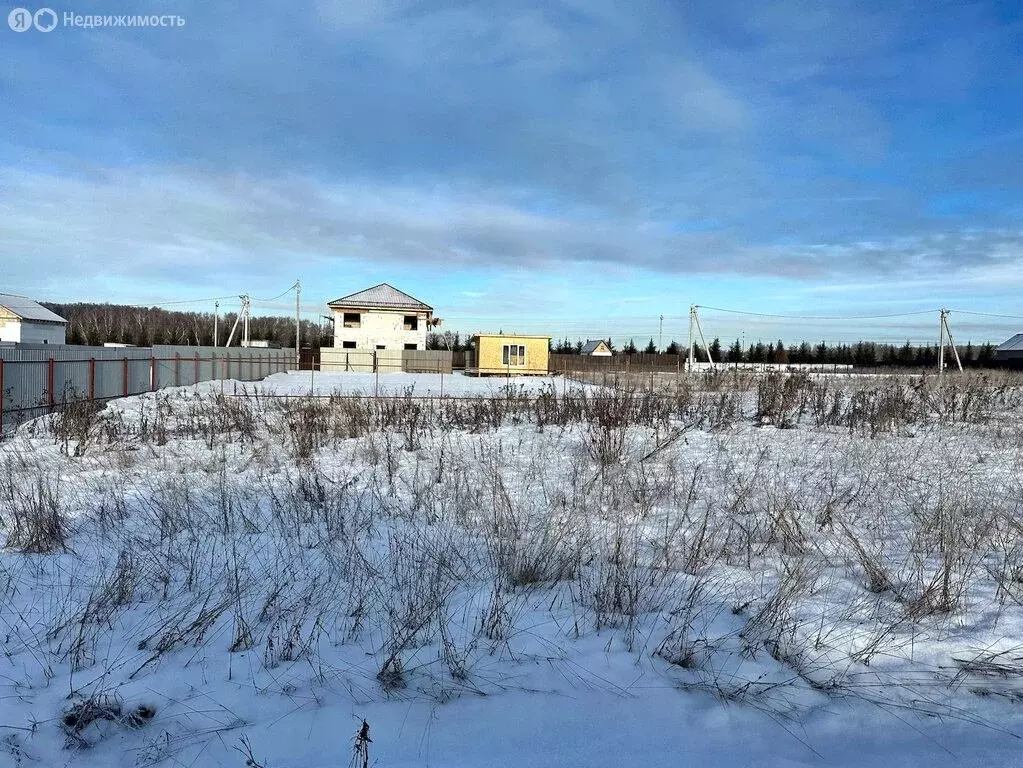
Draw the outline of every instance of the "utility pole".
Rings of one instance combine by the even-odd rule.
[[[692,372],[694,368],[695,358],[695,351],[694,346],[695,342],[694,337],[694,326],[696,311],[696,305],[691,305],[689,319],[689,347],[687,364],[689,372]]]
[[[301,288],[300,281],[296,280],[295,286],[296,296],[296,317],[295,315],[296,325],[295,360],[296,366],[296,370],[300,370],[300,300]]]
[[[243,346],[248,347],[250,339],[249,332],[249,314],[250,298],[248,294],[242,296],[242,309],[244,317],[243,337],[244,341]]]
[[[248,296],[239,296],[242,302],[240,311],[237,316],[226,343],[225,346],[230,347],[236,330],[237,330],[239,323],[246,314]],[[247,317],[246,320],[246,330],[245,332],[247,340]]]
[[[948,317],[950,310],[944,308],[940,310],[939,349],[938,361],[939,367],[939,385],[943,379],[945,346],[946,340],[951,349],[956,362],[958,370],[962,372],[963,368],[948,322]]]
[[[218,332],[219,310],[219,301],[216,301],[215,304],[214,326],[213,337],[213,345],[215,349],[218,345]]]
[[[963,367],[949,325],[948,320],[948,316],[951,312],[950,310],[946,310],[945,325],[945,329],[947,338],[957,364],[958,371],[962,373]]]
[[[708,345],[702,329],[702,326],[699,320],[697,309],[698,308],[694,307],[693,314],[693,318],[702,344],[706,353],[711,370],[715,370],[715,362],[712,356],[710,346]]]
[[[663,321],[664,317],[662,313],[659,317],[659,323],[658,346],[658,351],[663,351],[663,347],[662,343],[663,339]]]
[[[938,372],[939,385],[943,382],[944,372],[944,354],[945,346],[944,342],[946,309],[942,308],[940,311],[939,328]]]

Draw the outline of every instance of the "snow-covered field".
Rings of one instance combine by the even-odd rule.
[[[97,415],[83,407],[27,424],[0,446],[0,641],[0,764],[54,766],[249,766],[307,768],[363,764],[352,748],[364,719],[369,725],[368,764],[377,766],[1006,765],[1020,763],[1023,705],[1023,390],[1016,378],[954,379],[943,389],[902,379],[848,384],[803,378],[677,383],[671,398],[576,386],[562,379],[513,381],[443,377],[447,400],[263,397],[259,394],[308,394],[308,375],[274,375],[256,387],[201,385],[115,401]],[[374,375],[316,374],[316,393],[374,393]],[[391,374],[386,394],[440,395],[440,376]]]
[[[516,394],[535,394],[546,389],[557,389],[559,393],[572,384],[561,377],[539,376],[517,377],[470,377],[458,372],[448,375],[425,373],[332,373],[314,372],[298,373],[293,372],[272,375],[261,382],[248,385],[248,389],[281,395],[327,395],[334,394],[380,396],[403,396],[407,394],[418,397],[450,397],[506,395],[510,391]],[[221,382],[209,382],[208,386],[219,390]]]

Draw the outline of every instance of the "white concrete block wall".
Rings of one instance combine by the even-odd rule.
[[[345,342],[355,342],[355,349],[375,349],[380,346],[387,350],[404,350],[406,344],[416,344],[416,350],[426,350],[427,316],[424,312],[381,311],[377,310],[360,312],[361,323],[359,328],[346,328],[343,321],[344,311],[333,310],[335,318],[335,348],[342,349]],[[404,318],[415,314],[418,319],[416,331],[404,331]]]

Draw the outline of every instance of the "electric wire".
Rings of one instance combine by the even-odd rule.
[[[268,299],[261,299],[249,297],[251,302],[262,303],[269,303],[277,300],[290,293],[296,289],[298,283],[297,283],[291,285],[290,287],[280,294],[272,298]]]
[[[898,313],[866,315],[823,316],[801,315],[793,315],[770,313],[762,313],[714,307],[703,305],[693,305],[698,309],[702,309],[733,314],[760,317],[802,320],[855,320],[878,319],[918,316],[933,314],[941,310],[926,310]],[[685,319],[677,316],[672,319]]]
[[[1003,314],[964,310],[948,310],[957,314],[974,315],[988,317],[1005,318],[1012,319],[1023,320],[1023,315]]]

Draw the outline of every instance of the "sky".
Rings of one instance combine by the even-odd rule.
[[[316,319],[331,299],[386,281],[430,304],[452,330],[522,330],[562,337],[679,338],[688,333],[689,305],[804,317],[787,321],[701,309],[706,334],[734,337],[937,339],[939,306],[953,307],[953,332],[977,340],[1023,330],[1023,320],[963,314],[963,310],[1023,316],[1023,10],[1017,2],[741,2],[564,0],[481,2],[390,0],[81,2],[52,6],[61,22],[52,32],[0,30],[0,289],[44,300],[153,304],[249,293],[258,312],[290,311],[294,298],[268,302],[299,279],[305,316]],[[66,26],[64,15],[176,14],[185,25],[155,28]],[[173,306],[211,312],[211,301]]]

